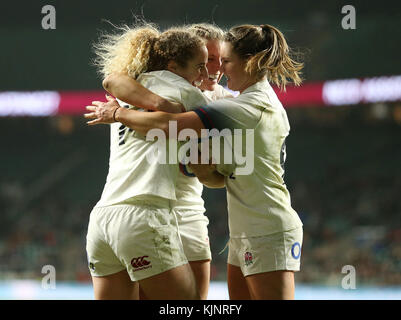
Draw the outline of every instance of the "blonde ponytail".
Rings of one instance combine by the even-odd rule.
[[[125,25],[117,28],[119,32],[112,34],[107,34],[102,36],[100,41],[94,45],[94,49],[96,56],[94,63],[98,68],[100,74],[104,77],[112,73],[122,73],[127,74],[135,79],[142,73],[147,71],[153,44],[156,41],[160,34],[159,30],[151,24],[147,24],[139,27],[131,28]]]

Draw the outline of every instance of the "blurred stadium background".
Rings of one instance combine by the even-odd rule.
[[[304,86],[278,93],[288,113],[292,129],[287,145],[286,182],[292,196],[292,202],[304,223],[304,245],[302,253],[302,271],[296,274],[297,299],[401,299],[401,42],[401,6],[399,1],[248,1],[230,0],[216,1],[101,1],[17,1],[2,5],[0,24],[1,47],[0,54],[0,143],[1,147],[0,206],[0,299],[93,299],[85,251],[85,239],[89,213],[100,197],[108,169],[109,131],[107,126],[87,127],[83,118],[84,106],[96,99],[103,99],[101,81],[90,62],[93,57],[91,46],[102,30],[111,30],[111,26],[101,19],[107,19],[116,24],[133,22],[132,16],[143,13],[146,20],[157,23],[162,27],[186,23],[213,22],[224,28],[243,23],[275,25],[284,32],[291,46],[305,53]],[[225,274],[227,251],[220,253],[228,238],[225,190],[204,189],[204,197],[210,222],[209,229],[213,255],[210,299],[226,299]],[[56,10],[56,30],[44,30],[41,26],[43,5],[52,4]],[[341,7],[352,4],[356,11],[356,30],[343,30]],[[44,265],[53,265],[56,271],[56,289],[46,290],[41,286]],[[345,290],[340,286],[345,275],[341,271],[345,265],[354,266],[356,273],[356,290]]]

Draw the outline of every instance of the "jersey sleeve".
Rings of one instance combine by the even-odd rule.
[[[209,101],[203,94],[200,90],[196,88],[191,86],[191,87],[180,87],[181,102],[186,110],[186,111],[190,111],[195,109],[203,105],[208,105]]]
[[[223,99],[226,98],[232,98],[236,96],[238,95],[234,93],[236,92],[231,92],[226,89],[226,88],[221,86],[221,94]]]
[[[247,147],[247,137],[249,129],[254,129],[260,121],[262,115],[263,109],[258,107],[249,97],[242,97],[240,98],[231,98],[218,100],[204,107],[197,108],[194,111],[199,117],[208,131],[208,137],[209,148],[210,148],[211,140],[220,139],[219,148],[216,155],[211,149],[208,150],[214,159],[217,155],[216,168],[219,173],[227,177],[231,177],[238,165],[238,161],[242,156],[242,150]],[[236,148],[236,141],[240,141],[242,148]]]
[[[256,127],[261,117],[262,113],[261,109],[250,106],[245,99],[237,98],[231,98],[218,100],[207,105],[193,110],[199,117],[207,130],[216,129],[220,131],[224,129],[228,129],[231,131],[235,129],[252,129]]]

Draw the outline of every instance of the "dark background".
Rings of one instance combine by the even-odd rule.
[[[116,24],[133,23],[133,16],[143,16],[147,21],[159,24],[161,28],[188,23],[205,22],[214,22],[224,28],[243,23],[262,24],[267,23],[277,26],[286,36],[290,45],[304,52],[306,63],[304,77],[309,81],[399,74],[401,69],[400,56],[401,29],[399,25],[401,18],[400,1],[282,1],[250,0],[245,2],[239,0],[207,1],[124,1],[25,1],[3,2],[0,8],[0,35],[1,41],[0,66],[3,76],[0,80],[0,90],[75,89],[85,89],[100,88],[100,81],[90,63],[93,58],[91,44],[98,39],[101,31],[110,31],[112,27],[104,19]],[[353,4],[356,10],[356,30],[343,30],[341,26],[342,15],[341,8],[347,4]],[[41,25],[42,17],[41,8],[47,4],[52,4],[56,9],[56,30],[43,30]]]

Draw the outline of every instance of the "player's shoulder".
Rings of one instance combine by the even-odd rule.
[[[169,76],[169,74],[164,72],[164,71],[154,71],[141,74],[137,79],[138,82],[151,91],[161,96],[170,100],[174,100],[175,101],[180,100],[181,95],[179,87],[172,80]]]
[[[168,83],[173,86],[178,88],[182,86],[183,87],[190,87],[191,85],[189,82],[180,76],[171,72],[167,70],[158,70],[160,71],[155,71],[147,72],[142,74],[138,77],[138,81],[143,81],[141,80],[148,81],[152,80],[155,81],[159,81],[163,83]]]
[[[214,90],[212,91],[204,91],[205,96],[209,99],[209,100],[214,101],[227,98],[231,98],[236,96],[235,92],[230,91],[221,85],[219,84],[217,84],[214,88]]]
[[[160,70],[162,71],[157,71],[147,72],[140,75],[137,79],[137,81],[144,85],[149,85],[158,86],[156,85],[170,87],[176,89],[176,85],[175,84],[176,80],[174,77],[170,77],[172,73],[165,70]]]
[[[182,103],[188,112],[189,111],[195,109],[199,107],[204,106],[210,103],[210,101],[202,92],[202,91],[195,87],[191,85],[192,87],[193,88],[188,87],[186,88],[184,87],[180,88],[180,92],[182,101]]]
[[[275,112],[279,112],[279,113],[283,111],[283,107],[275,92],[269,83],[265,78],[264,80],[260,81],[246,89],[239,97],[243,102],[248,104],[248,105],[263,109],[268,111]]]
[[[219,84],[216,86],[216,90],[221,98],[232,98],[238,96],[239,93],[237,92],[232,91],[225,87]]]
[[[189,91],[195,92],[198,94],[202,94],[200,90],[192,85],[187,80],[182,77],[167,70],[161,70],[159,71],[154,71],[141,74],[138,78],[141,83],[150,83],[150,82],[168,87],[175,90],[180,91]]]
[[[207,104],[208,102],[202,92],[197,88],[193,86],[185,79],[167,70],[162,70],[158,71],[154,71],[141,74],[137,79],[139,82],[150,90],[167,99],[182,103],[188,111],[201,105]]]

